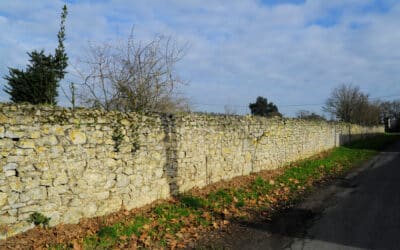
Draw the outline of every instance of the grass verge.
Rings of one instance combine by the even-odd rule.
[[[223,227],[235,220],[252,220],[260,216],[270,216],[272,210],[283,206],[288,206],[303,197],[316,183],[343,175],[350,169],[373,156],[387,145],[399,139],[399,135],[387,134],[361,140],[346,146],[339,147],[309,159],[290,164],[277,176],[268,179],[255,175],[252,180],[241,186],[226,188],[221,188],[208,194],[198,195],[191,193],[183,194],[172,201],[157,205],[145,213],[136,215],[122,222],[102,227],[96,232],[83,238],[78,242],[54,245],[49,248],[54,249],[71,249],[78,244],[85,249],[146,248],[169,248],[184,247],[190,242],[199,238],[199,233]]]

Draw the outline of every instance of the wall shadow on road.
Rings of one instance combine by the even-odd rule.
[[[259,230],[267,231],[272,234],[277,235],[283,235],[281,236],[300,238],[304,237],[306,232],[307,227],[311,222],[318,214],[308,209],[296,208],[287,208],[276,212],[273,216],[267,223],[263,222],[245,222],[239,223],[243,226]]]

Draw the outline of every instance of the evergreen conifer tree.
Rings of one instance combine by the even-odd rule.
[[[57,89],[59,85],[59,81],[64,78],[66,71],[68,57],[66,54],[64,45],[65,37],[65,22],[67,14],[67,8],[64,4],[61,15],[61,22],[60,29],[58,33],[58,46],[55,51],[55,55],[46,55],[43,50],[39,51],[35,50],[27,54],[30,58],[26,70],[21,70],[14,68],[9,68],[9,75],[4,77],[8,82],[3,90],[11,96],[11,101],[16,103],[27,102],[34,104],[56,104],[56,99],[58,95]]]

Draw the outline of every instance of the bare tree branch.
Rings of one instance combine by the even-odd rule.
[[[170,37],[160,36],[156,36],[154,39],[147,43],[134,40],[133,32],[125,42],[120,41],[113,44],[104,44],[96,46],[90,45],[89,54],[83,62],[84,66],[78,73],[82,79],[82,85],[87,93],[78,95],[87,105],[100,107],[107,110],[136,111],[152,111],[173,112],[179,110],[187,109],[188,105],[185,99],[180,97],[177,91],[179,87],[186,84],[175,72],[175,66],[182,58],[184,54],[184,49],[179,47]]]

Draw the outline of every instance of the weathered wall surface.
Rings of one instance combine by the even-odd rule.
[[[0,238],[26,230],[33,226],[26,220],[32,212],[39,212],[51,218],[50,225],[62,223],[76,223],[80,218],[104,215],[118,210],[123,207],[129,209],[147,204],[157,199],[169,197],[173,193],[186,191],[194,187],[201,187],[214,182],[267,169],[273,169],[289,162],[303,158],[347,142],[351,138],[384,132],[384,127],[364,127],[353,125],[289,119],[269,119],[250,117],[191,115],[177,115],[179,116],[125,114],[81,109],[73,111],[61,108],[0,104]]]

